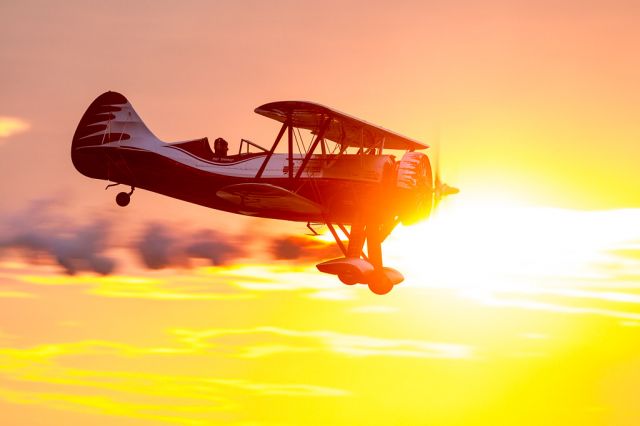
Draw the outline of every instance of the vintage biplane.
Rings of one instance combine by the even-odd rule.
[[[427,145],[316,103],[297,101],[270,102],[255,109],[256,113],[280,122],[281,126],[270,150],[242,138],[237,154],[229,155],[227,142],[221,138],[216,139],[212,150],[207,138],[168,143],[161,141],[147,128],[126,98],[117,92],[106,92],[93,101],[81,119],[73,137],[71,153],[73,164],[79,172],[89,177],[113,182],[107,188],[121,184],[130,187],[130,191],[117,193],[116,201],[119,206],[127,206],[135,188],[141,188],[185,201],[228,212],[258,217],[305,222],[312,231],[314,225],[325,223],[345,257],[317,264],[319,271],[336,275],[345,284],[366,283],[374,293],[385,294],[404,279],[401,273],[383,265],[381,244],[398,223],[411,224],[428,217],[441,198],[458,190],[441,182],[438,175],[433,179],[429,158],[416,150],[427,149]],[[399,160],[384,150],[404,150]],[[349,241],[345,245],[340,234]]]

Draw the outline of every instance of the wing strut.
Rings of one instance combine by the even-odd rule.
[[[282,138],[287,127],[289,127],[289,121],[285,121],[282,126],[274,143],[268,153],[265,159],[259,169],[255,177],[257,179],[261,177],[263,173],[277,146]],[[292,160],[291,155],[289,160]]]
[[[288,128],[288,171],[289,179],[293,179],[293,127],[291,124]],[[290,118],[288,121],[290,122]]]
[[[315,139],[305,157],[299,169],[296,174],[295,178],[298,179],[301,175],[310,160],[312,155],[316,148],[319,142],[323,140],[326,129],[327,129],[331,119],[327,117],[323,122]],[[322,147],[323,155],[325,151],[323,142]]]
[[[294,177],[293,140],[293,126],[290,120],[284,122],[272,146],[260,167],[255,177],[257,179],[261,178],[265,170],[267,165],[276,149],[279,143],[283,137],[286,130],[288,130],[287,134],[288,144],[288,175],[290,179],[296,179],[300,178],[311,158],[319,143],[323,141],[325,133],[331,121],[331,118],[325,118],[322,123],[318,131],[318,133],[309,150],[306,154],[300,167]],[[322,146],[324,153],[324,142]]]

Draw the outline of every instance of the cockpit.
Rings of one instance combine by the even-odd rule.
[[[265,155],[269,152],[267,149],[251,141],[245,139],[241,139],[238,153],[233,155],[228,155],[229,147],[229,143],[222,137],[215,139],[212,150],[207,137],[204,138],[171,144],[172,147],[185,151],[191,155],[202,159],[208,161],[227,163],[233,162],[250,157]]]

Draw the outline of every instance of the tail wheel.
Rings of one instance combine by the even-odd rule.
[[[119,206],[124,207],[126,207],[130,202],[130,198],[131,200],[130,194],[125,192],[121,192],[117,194],[116,198],[116,202]]]

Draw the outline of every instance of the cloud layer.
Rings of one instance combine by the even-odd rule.
[[[243,247],[236,238],[211,230],[202,230],[183,235],[179,235],[173,228],[155,223],[146,225],[138,241],[134,242],[132,247],[137,253],[143,264],[150,269],[160,269],[170,267],[188,267],[191,259],[207,259],[211,265],[218,266],[228,264],[241,257],[244,253]]]
[[[43,257],[49,257],[62,267],[64,272],[71,275],[84,271],[90,271],[104,275],[112,273],[116,265],[116,260],[105,254],[108,248],[109,236],[111,228],[109,222],[103,219],[98,219],[88,224],[77,224],[67,218],[62,217],[49,213],[54,207],[54,203],[49,200],[42,200],[34,203],[22,212],[5,220],[7,225],[0,235],[0,254],[13,249],[22,253],[30,261],[36,263],[41,262]]]
[[[324,241],[303,236],[264,237],[260,242],[261,247],[257,254],[249,253],[246,241],[241,235],[233,235],[208,229],[178,229],[174,226],[157,223],[146,223],[141,231],[132,238],[122,242],[115,233],[111,221],[103,217],[94,218],[88,223],[78,223],[57,212],[54,202],[41,199],[17,214],[3,219],[7,226],[0,231],[0,256],[12,252],[20,252],[29,262],[37,263],[51,259],[59,265],[64,273],[71,275],[81,272],[92,272],[107,276],[116,270],[118,259],[111,252],[124,245],[144,267],[153,270],[168,268],[190,268],[202,260],[213,266],[231,265],[243,260],[256,260],[257,255],[265,253],[272,259],[301,263],[317,262],[340,254],[335,245]]]

